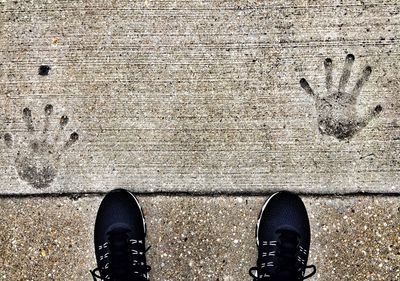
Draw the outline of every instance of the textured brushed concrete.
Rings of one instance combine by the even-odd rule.
[[[143,206],[148,226],[148,244],[152,246],[148,253],[149,263],[152,267],[151,276],[153,280],[251,280],[247,273],[248,269],[255,264],[256,256],[255,235],[255,225],[258,214],[265,198],[258,197],[138,197]],[[92,236],[94,219],[101,197],[88,197],[75,200],[64,198],[14,198],[0,199],[0,280],[92,280],[88,270],[93,268],[95,264]],[[312,229],[312,239],[309,264],[317,265],[317,274],[311,280],[350,280],[354,281],[369,280],[395,281],[400,279],[400,197],[305,197],[304,201],[308,210]]]
[[[3,1],[0,5],[0,169],[1,193],[33,193],[97,191],[123,186],[139,191],[239,192],[243,191],[270,192],[283,189],[316,193],[340,193],[364,191],[381,192],[399,192],[400,133],[398,116],[399,108],[399,5],[398,1],[291,1],[53,1]]]

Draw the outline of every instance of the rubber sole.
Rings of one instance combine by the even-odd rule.
[[[273,194],[267,199],[262,208],[259,214],[256,226],[256,232],[255,236],[256,238],[257,246],[259,246],[259,238],[258,233],[261,217],[266,207],[271,199],[276,195],[282,192],[280,191]]]
[[[143,210],[142,207],[137,199],[130,191],[126,190],[134,199],[137,204],[139,207],[141,214],[143,224],[144,232],[145,237],[147,233],[146,223]]]

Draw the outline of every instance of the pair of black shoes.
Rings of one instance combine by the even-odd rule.
[[[250,275],[256,280],[281,281],[292,281],[303,280],[315,274],[315,266],[306,266],[310,243],[310,226],[305,206],[297,195],[287,192],[279,192],[272,195],[263,206],[258,219],[256,230],[256,234],[258,249],[258,255],[257,266],[250,269]],[[117,189],[107,194],[103,200],[98,211],[95,226],[95,232],[94,236],[96,257],[98,268],[91,272],[94,280],[127,281],[140,281],[149,280],[150,267],[146,263],[145,253],[149,249],[145,247],[146,226],[142,210],[135,196],[128,191],[121,189]],[[310,267],[314,270],[306,277],[305,270]]]

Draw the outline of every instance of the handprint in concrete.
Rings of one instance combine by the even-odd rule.
[[[68,116],[62,116],[59,120],[55,134],[51,139],[49,134],[50,118],[53,112],[53,105],[47,104],[44,110],[44,125],[42,130],[35,130],[31,111],[28,107],[23,109],[23,118],[26,128],[25,137],[20,142],[16,142],[10,133],[4,133],[4,141],[7,147],[13,150],[15,157],[15,167],[20,178],[34,187],[39,189],[48,187],[57,175],[58,163],[63,152],[67,150],[70,146],[78,140],[79,136],[76,132],[71,133],[68,140],[60,142],[59,139],[64,129],[67,125],[69,120]]]
[[[372,70],[370,66],[365,67],[360,77],[357,81],[352,91],[346,93],[346,87],[351,74],[351,69],[355,59],[354,55],[348,54],[346,57],[343,72],[339,82],[338,91],[332,91],[332,60],[328,57],[324,63],[326,78],[326,82],[327,96],[321,97],[314,93],[308,82],[303,77],[300,81],[301,87],[311,96],[315,99],[318,116],[318,123],[319,131],[323,134],[333,136],[340,140],[344,140],[351,139],[354,135],[367,126],[370,121],[382,111],[382,107],[378,105],[374,108],[370,110],[363,116],[358,116],[356,107],[357,99],[361,92],[362,88],[369,78],[371,74]]]

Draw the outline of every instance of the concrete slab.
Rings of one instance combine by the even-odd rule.
[[[148,242],[152,246],[148,253],[152,280],[251,280],[247,274],[248,269],[255,264],[256,250],[254,234],[257,215],[265,199],[261,197],[143,197],[138,198],[143,205],[149,231]],[[101,197],[90,197],[74,200],[62,198],[4,198],[0,200],[0,280],[91,280],[88,270],[93,268],[95,264],[92,236],[94,219]],[[312,230],[312,244],[309,263],[317,266],[318,270],[317,275],[309,280],[351,280],[355,281],[368,280],[394,281],[400,279],[400,197],[304,197],[305,203],[309,213]]]
[[[318,1],[315,5],[303,0],[289,1],[124,1],[3,1],[0,5],[0,179],[2,194],[103,191],[122,186],[141,192],[165,191],[212,192],[252,192],[269,193],[276,190],[287,189],[305,193],[399,192],[400,149],[399,102],[399,2],[395,0],[359,1]]]

